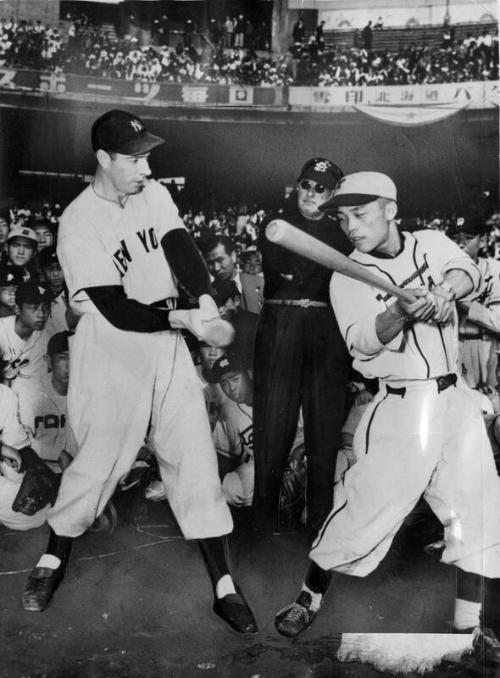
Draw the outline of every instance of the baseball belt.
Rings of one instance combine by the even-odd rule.
[[[454,372],[449,374],[436,377],[431,379],[431,381],[435,381],[437,385],[438,393],[446,390],[451,386],[455,386],[457,382],[457,376]],[[404,399],[407,390],[406,387],[393,387],[389,385],[386,385],[386,389],[388,394],[397,395]]]
[[[328,308],[329,304],[325,302],[316,301],[308,299],[268,299],[263,303],[268,304],[291,306],[295,306],[305,308]]]
[[[479,331],[481,332],[470,333],[464,334],[463,333],[459,333],[459,339],[460,341],[464,341],[476,339],[483,339],[484,337],[483,332]]]

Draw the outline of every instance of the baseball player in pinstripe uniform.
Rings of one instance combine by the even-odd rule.
[[[98,118],[93,125],[91,137],[98,164],[94,180],[63,212],[59,234],[58,254],[72,302],[81,315],[71,349],[71,372],[68,395],[69,422],[74,432],[79,453],[63,475],[59,495],[49,517],[51,531],[48,546],[28,580],[22,600],[25,610],[42,611],[63,578],[73,540],[85,532],[102,512],[121,479],[127,475],[146,436],[158,459],[161,475],[173,513],[186,539],[198,539],[214,589],[214,611],[236,630],[243,633],[256,631],[254,618],[246,602],[232,580],[227,561],[227,546],[222,538],[232,530],[232,520],[220,486],[215,452],[201,387],[180,329],[185,329],[210,342],[210,329],[220,316],[211,295],[209,275],[202,258],[189,237],[168,191],[149,177],[148,153],[165,140],[149,133],[138,117],[115,109]],[[174,275],[199,302],[199,308],[188,311],[175,310],[178,295]]]
[[[500,484],[476,395],[457,377],[458,334],[455,301],[474,297],[482,282],[477,266],[456,244],[437,231],[399,232],[396,225],[397,203],[396,186],[388,176],[377,172],[361,172],[344,177],[323,209],[337,209],[341,227],[355,246],[351,258],[396,285],[413,290],[415,301],[406,304],[367,285],[334,272],[330,289],[332,304],[356,369],[368,378],[379,378],[379,392],[368,406],[355,433],[354,448],[358,462],[348,470],[336,489],[333,509],[320,530],[310,552],[310,566],[297,601],[280,611],[274,623],[282,635],[295,636],[312,623],[335,571],[362,577],[373,571],[385,555],[401,523],[422,495],[444,526],[444,547],[442,562],[457,566],[457,594],[453,624],[456,631],[474,630],[477,649],[483,648],[485,661],[500,662],[500,645],[493,632],[483,628],[480,623],[482,578],[500,578]]]

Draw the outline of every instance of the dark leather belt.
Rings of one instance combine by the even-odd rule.
[[[291,306],[295,306],[305,308],[328,308],[329,304],[325,302],[316,301],[308,299],[267,299],[264,304],[269,304]]]
[[[457,376],[454,372],[449,374],[445,375],[433,378],[437,385],[438,394],[447,389],[451,386],[456,386],[457,380]],[[404,399],[407,390],[406,387],[393,387],[387,384],[386,389],[387,393],[393,395],[397,395]]]
[[[157,308],[168,310],[175,310],[177,306],[177,298],[167,298],[150,304],[150,306]]]

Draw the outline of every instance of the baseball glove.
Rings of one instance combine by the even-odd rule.
[[[25,473],[18,492],[12,505],[12,510],[16,512],[20,512],[26,515],[32,516],[48,504],[53,505],[57,496],[60,482],[60,476],[54,473],[37,455],[29,446],[19,451],[22,458],[22,463],[21,472]]]

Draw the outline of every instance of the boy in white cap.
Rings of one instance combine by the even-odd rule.
[[[500,578],[500,484],[479,406],[469,388],[457,377],[458,329],[455,301],[472,297],[481,285],[480,273],[472,259],[443,234],[435,231],[399,232],[396,224],[397,196],[395,184],[387,175],[374,172],[360,172],[341,179],[332,197],[321,208],[325,210],[336,209],[341,228],[356,248],[350,258],[415,295],[411,303],[395,299],[366,284],[334,272],[330,287],[331,301],[355,368],[367,378],[379,378],[379,392],[368,406],[353,440],[357,463],[347,471],[336,488],[334,505],[311,548],[309,569],[297,601],[280,611],[274,623],[281,634],[294,637],[312,623],[335,571],[360,577],[368,576],[383,559],[405,517],[423,496],[444,526],[444,549],[440,560],[457,567],[457,592],[453,625],[456,632],[474,631],[477,651],[482,651],[484,663],[500,664],[500,645],[493,632],[482,627],[480,620],[483,578]]]

